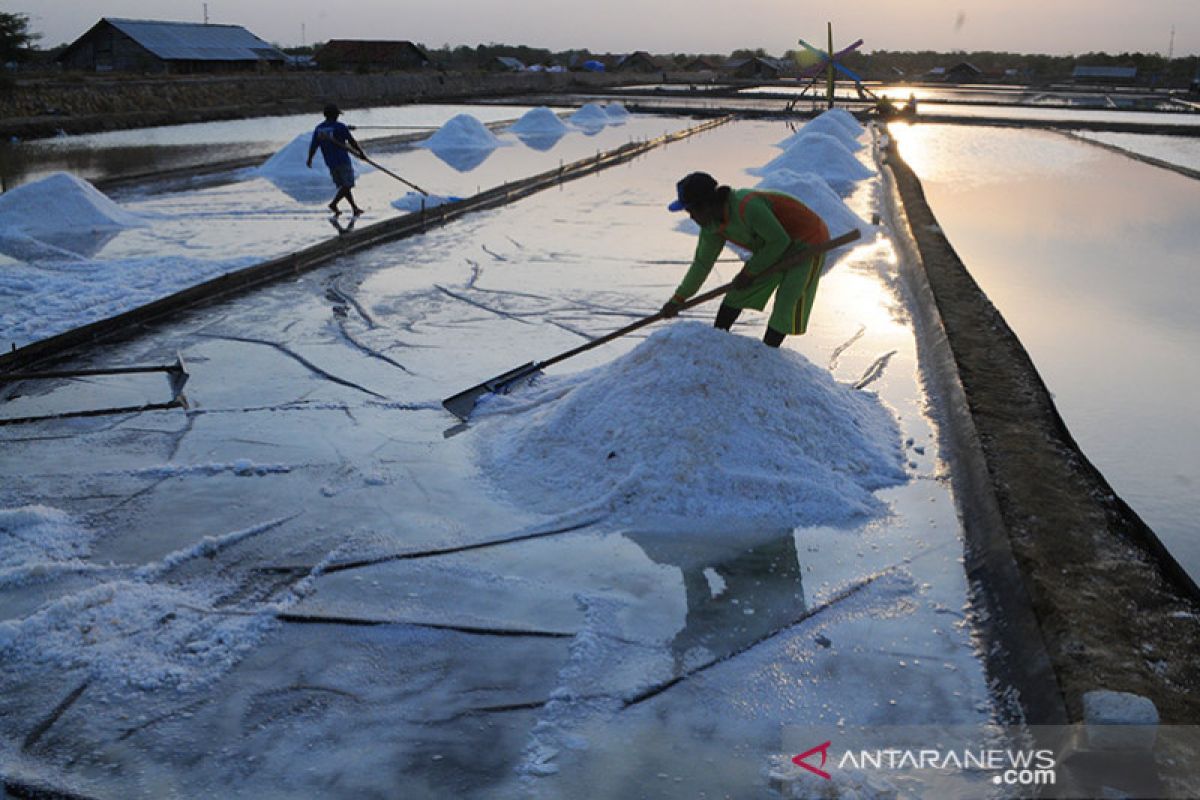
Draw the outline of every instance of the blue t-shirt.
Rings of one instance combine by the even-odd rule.
[[[319,146],[326,165],[331,168],[351,163],[350,154],[335,142],[348,142],[351,138],[350,132],[346,125],[340,122],[326,120],[315,127],[312,141]]]

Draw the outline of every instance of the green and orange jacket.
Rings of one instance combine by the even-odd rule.
[[[702,226],[692,263],[672,298],[677,302],[685,301],[697,292],[708,276],[726,242],[732,242],[753,253],[743,268],[755,276],[770,267],[791,250],[796,242],[819,244],[829,240],[829,232],[823,220],[814,212],[798,200],[784,193],[749,189],[731,191],[721,222]],[[746,307],[762,308],[778,281],[768,281],[769,288],[753,286],[752,293],[763,297],[747,298]]]

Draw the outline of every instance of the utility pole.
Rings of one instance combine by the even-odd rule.
[[[1175,26],[1171,25],[1170,42],[1168,50],[1167,59],[1168,63],[1173,57],[1173,51],[1175,35]]]
[[[203,24],[207,25],[209,24],[208,5],[207,3],[203,3]]]

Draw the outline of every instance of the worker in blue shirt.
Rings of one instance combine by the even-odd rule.
[[[342,199],[348,200],[354,216],[359,216],[364,212],[355,202],[351,192],[355,181],[354,169],[350,157],[351,151],[360,157],[365,157],[361,147],[351,134],[349,128],[337,120],[341,113],[336,105],[330,104],[324,107],[325,120],[315,127],[308,154],[307,165],[310,169],[316,150],[320,147],[323,158],[329,170],[331,178],[337,188],[337,193],[328,206],[335,216],[341,213],[338,205]]]

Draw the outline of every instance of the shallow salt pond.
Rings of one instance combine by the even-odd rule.
[[[80,548],[30,555],[0,588],[3,720],[41,720],[86,683],[35,746],[17,755],[28,725],[6,722],[1,757],[17,772],[99,795],[154,796],[164,785],[193,796],[298,796],[627,797],[640,791],[684,797],[762,794],[770,783],[803,797],[805,775],[784,768],[811,731],[907,725],[966,725],[980,732],[995,716],[967,596],[962,539],[937,430],[917,361],[917,345],[891,243],[872,230],[823,277],[809,333],[785,346],[853,391],[871,392],[894,421],[901,483],[877,491],[868,514],[819,519],[799,509],[789,525],[643,514],[632,520],[587,506],[536,512],[513,501],[478,455],[483,423],[456,429],[439,399],[534,358],[545,358],[657,310],[683,274],[696,241],[665,208],[680,175],[703,168],[734,185],[753,185],[790,130],[780,123],[729,124],[637,160],[209,308],[193,310],[141,337],[93,353],[99,363],[154,363],[179,350],[189,366],[191,410],[1,428],[0,506],[59,509],[25,514],[13,525],[54,524],[79,532]],[[553,367],[547,378],[602,368],[650,341],[645,330]],[[736,449],[740,427],[710,424],[679,432],[678,449],[694,437]],[[861,220],[880,211],[877,177],[845,199]],[[930,792],[988,795],[988,776],[968,775]],[[837,777],[839,790],[886,796],[888,788],[850,774]],[[756,348],[765,315],[747,312],[734,333]],[[635,442],[647,410],[612,408]],[[29,408],[58,401],[65,388],[49,385],[20,399]],[[675,368],[686,369],[688,326],[677,323]],[[117,626],[106,598],[130,584]],[[708,285],[731,278],[739,264],[722,259]],[[141,686],[121,682],[120,658],[142,675]],[[706,328],[715,307],[686,313]],[[692,468],[722,476],[720,463],[697,461]],[[519,148],[494,153],[497,170]]]
[[[366,216],[332,218],[326,206],[335,190],[319,162],[309,171],[298,154],[299,176],[293,171],[266,177],[253,167],[146,191],[130,188],[111,195],[124,208],[147,219],[147,227],[122,231],[75,232],[64,219],[64,236],[29,239],[19,230],[0,229],[0,342],[20,346],[144,304],[219,275],[337,237],[339,232],[408,213],[392,205],[412,188],[380,170],[361,171],[354,192]],[[538,140],[531,145],[513,134],[500,133],[501,147],[439,153],[413,144],[368,151],[378,164],[433,195],[463,197],[639,140],[654,138],[695,124],[692,120],[636,117],[600,128],[570,128],[554,141]]]
[[[934,214],[964,263],[1027,348],[1076,441],[1116,490],[1150,526],[1194,578],[1200,580],[1200,541],[1196,535],[1200,506],[1195,489],[1200,483],[1200,420],[1195,411],[1200,400],[1200,323],[1192,300],[1200,290],[1200,278],[1195,268],[1196,231],[1200,228],[1200,182],[1055,133],[1009,129],[892,124],[901,153],[920,178]],[[1195,140],[1091,134],[1105,141],[1174,161]],[[1171,141],[1176,157],[1148,145],[1151,138]]]

